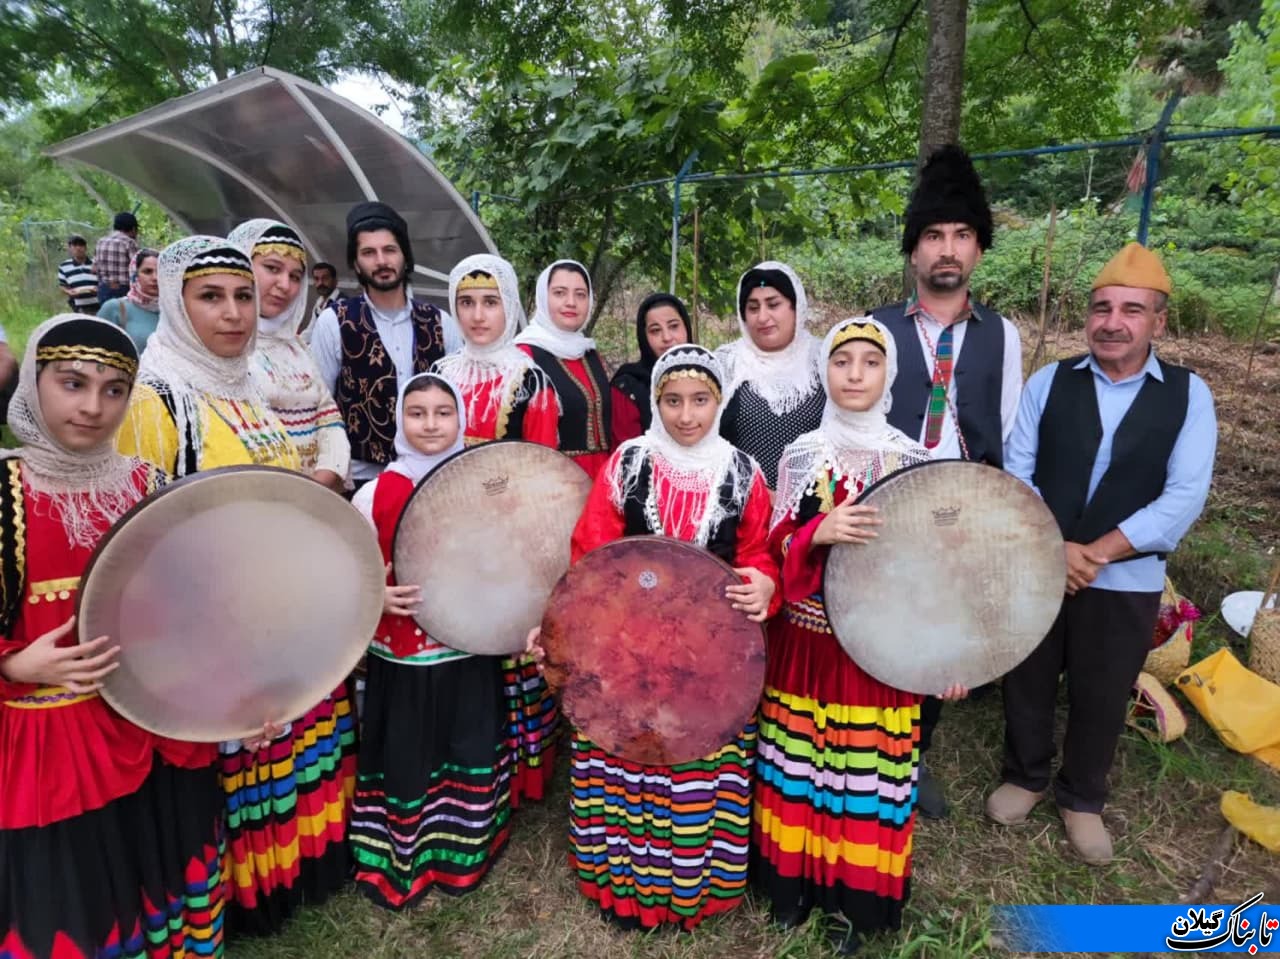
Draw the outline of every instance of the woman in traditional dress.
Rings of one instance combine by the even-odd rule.
[[[259,304],[258,340],[249,372],[264,399],[281,422],[300,455],[302,472],[335,491],[342,493],[350,467],[350,446],[342,418],[311,354],[296,332],[306,311],[306,254],[300,236],[286,224],[268,219],[254,219],[240,225],[227,237],[251,255]]]
[[[737,301],[741,338],[715,351],[729,380],[728,402],[721,424],[721,435],[757,460],[771,489],[776,488],[779,460],[788,443],[819,425],[826,400],[819,378],[818,342],[807,329],[809,314],[806,294],[796,273],[786,264],[766,260],[746,272],[740,279]]]
[[[302,464],[297,447],[254,383],[250,372],[257,335],[258,314],[252,262],[240,248],[224,238],[197,236],[181,240],[162,251],[159,260],[161,321],[140,366],[139,377],[119,439],[120,448],[181,477],[225,465],[268,465],[300,472]],[[264,933],[278,929],[301,901],[321,902],[342,886],[347,874],[345,831],[353,783],[354,717],[346,690],[338,690],[273,740],[223,744],[220,766],[226,805],[227,871],[229,878],[228,927],[231,932]]]
[[[383,616],[370,648],[357,792],[350,832],[358,886],[373,902],[393,910],[413,906],[435,886],[453,895],[467,892],[480,883],[509,838],[512,751],[508,741],[503,669],[500,658],[467,654],[434,641],[411,618],[420,603],[419,586],[397,583],[391,569],[393,541],[399,518],[415,487],[435,466],[463,448],[468,413],[462,395],[452,383],[433,373],[418,374],[404,384],[397,406],[396,460],[375,480],[360,488],[352,502],[374,525],[388,570]]]
[[[752,829],[756,878],[768,896],[775,919],[784,926],[798,925],[814,907],[834,918],[829,931],[840,954],[855,953],[865,933],[898,928],[909,891],[921,696],[889,687],[868,675],[839,647],[827,619],[822,594],[823,570],[831,543],[868,543],[879,524],[874,507],[854,505],[860,492],[886,475],[929,459],[928,451],[886,422],[897,359],[892,335],[879,322],[860,316],[837,324],[822,342],[822,388],[827,399],[820,427],[791,443],[781,461],[770,543],[781,564],[783,611],[770,629]],[[966,691],[956,685],[942,696],[956,699]]]
[[[462,350],[437,361],[432,368],[458,388],[464,400],[467,446],[472,446],[498,439],[523,439],[557,449],[560,402],[547,376],[526,352],[513,344],[524,315],[519,303],[518,281],[512,265],[500,257],[484,254],[466,257],[450,273],[449,301],[465,340]],[[509,740],[513,755],[512,806],[517,807],[523,798],[543,799],[553,773],[554,755],[551,743],[560,721],[557,704],[532,657],[518,656],[504,660],[504,677],[509,713]]]
[[[704,918],[733,908],[746,894],[751,786],[757,724],[752,719],[736,738],[699,760],[672,766],[644,765],[612,755],[578,732],[572,744],[570,852],[580,891],[599,905],[604,915],[628,928],[650,928],[668,923],[692,930]],[[572,560],[625,535],[668,535],[704,547],[732,564],[745,582],[727,588],[732,605],[757,622],[776,611],[777,568],[767,549],[769,495],[757,464],[717,435],[724,377],[713,355],[698,345],[673,347],[654,364],[650,429],[621,446],[597,479],[572,538]]]
[[[651,375],[657,359],[672,347],[692,341],[692,330],[687,309],[682,301],[672,293],[656,292],[646,297],[639,306],[636,317],[636,337],[640,353],[639,361],[621,365],[612,378],[612,421],[614,442],[618,444],[643,434],[651,425]]]
[[[614,445],[611,435],[611,392],[608,373],[592,339],[581,332],[590,319],[594,307],[590,279],[585,266],[573,260],[559,260],[544,270],[537,280],[534,315],[529,326],[514,340],[532,359],[550,381],[559,398],[558,449],[573,458],[593,479],[607,460]]]
[[[461,350],[436,361],[432,369],[452,382],[462,394],[466,411],[466,445],[470,446],[496,439],[523,439],[556,449],[559,405],[549,379],[527,354],[513,344],[524,317],[516,275],[509,261],[490,254],[478,254],[464,258],[452,269],[449,279],[449,304],[465,341]]]
[[[99,695],[101,680],[117,667],[118,647],[105,635],[77,646],[75,616],[78,587],[95,545],[114,522],[160,483],[164,476],[149,465],[115,452],[115,434],[126,414],[138,361],[136,348],[125,332],[106,320],[66,313],[43,323],[30,335],[8,421],[23,446],[0,461],[0,782],[0,955],[17,959],[156,959],[178,955],[222,956],[223,886],[218,834],[221,805],[216,778],[216,747],[177,742],[147,733],[112,710]]]
[[[137,346],[139,356],[144,354],[148,340],[157,327],[159,318],[158,296],[157,251],[152,249],[142,249],[137,252],[131,265],[129,291],[125,296],[109,300],[99,306],[98,315],[124,329]]]

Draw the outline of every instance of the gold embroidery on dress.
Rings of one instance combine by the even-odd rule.
[[[71,591],[78,589],[81,581],[81,577],[76,576],[40,581],[34,581],[29,584],[29,593],[28,602],[35,605],[42,599],[48,602],[52,602],[58,599],[66,600],[70,598]]]

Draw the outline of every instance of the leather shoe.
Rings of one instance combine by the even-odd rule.
[[[988,817],[1001,825],[1017,825],[1025,822],[1028,816],[1035,806],[1045,795],[1045,791],[1035,792],[1007,782],[1000,785],[986,800],[985,810]]]
[[[1100,814],[1077,811],[1059,807],[1059,812],[1063,820],[1070,845],[1079,857],[1088,864],[1097,866],[1108,865],[1113,859],[1112,841]]]

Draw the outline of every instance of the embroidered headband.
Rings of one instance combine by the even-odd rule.
[[[289,227],[282,225],[274,225],[265,230],[254,244],[252,251],[253,255],[264,255],[275,254],[296,259],[306,265],[306,252],[300,237]]]
[[[470,273],[462,278],[457,285],[457,293],[466,290],[500,290],[497,278],[486,272],[478,270]]]
[[[228,246],[205,250],[196,255],[187,266],[183,274],[183,281],[214,274],[228,274],[241,277],[252,281],[254,277],[251,262],[248,256],[240,250]]]
[[[836,332],[832,340],[828,356],[835,353],[841,346],[854,341],[863,341],[872,343],[884,353],[888,352],[886,339],[882,331],[874,324],[849,321]]]
[[[138,356],[134,343],[123,330],[106,321],[85,317],[64,322],[50,329],[37,346],[36,364],[64,361],[83,361],[111,367],[122,371],[132,379],[137,374]]]

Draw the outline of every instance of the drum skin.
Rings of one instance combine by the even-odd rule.
[[[1044,638],[1060,610],[1066,583],[1065,546],[1054,516],[1033,490],[1012,475],[984,464],[952,460],[920,464],[894,473],[865,491],[858,501],[880,508],[878,537],[867,544],[835,544],[830,550],[825,572],[824,596],[827,614],[837,641],[862,669],[884,683],[906,691],[936,695],[955,683],[973,688],[1000,677],[1024,660]]]
[[[484,655],[507,655],[524,651],[528,631],[540,623],[552,588],[569,567],[571,536],[591,488],[590,478],[574,461],[555,450],[525,441],[498,441],[464,450],[440,465],[422,480],[406,505],[398,524],[393,545],[394,569],[397,583],[419,585],[423,594],[416,621],[434,640],[462,651]]]
[[[724,588],[742,582],[729,566],[705,549],[667,537],[639,536],[613,541],[584,556],[554,588],[542,626],[545,677],[559,695],[563,712],[587,737],[613,755],[648,765],[674,765],[705,757],[737,738],[754,714],[764,685],[765,651],[762,627],[731,606]]]
[[[195,743],[234,740],[259,735],[265,721],[283,723],[299,718],[344,681],[366,649],[381,615],[385,574],[376,538],[367,521],[345,499],[304,476],[277,468],[245,466],[210,470],[176,481],[136,505],[99,543],[82,579],[77,612],[80,643],[107,634],[120,645],[119,667],[105,679],[101,694],[117,711],[146,730]]]

